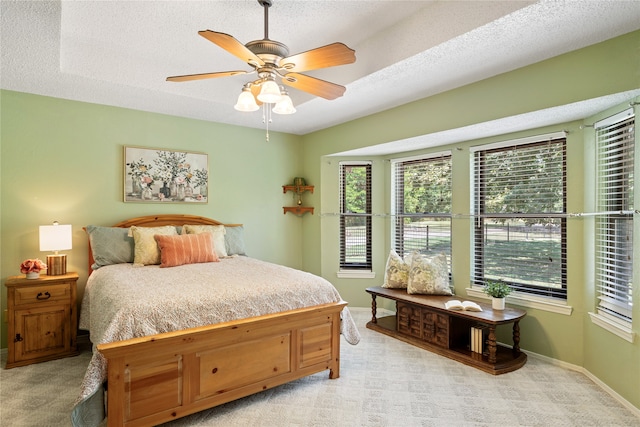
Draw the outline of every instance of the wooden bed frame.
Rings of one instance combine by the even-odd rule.
[[[294,310],[116,342],[96,345],[108,362],[107,395],[107,426],[141,426],[156,425],[234,400],[328,369],[330,379],[339,378],[340,358],[340,312],[348,303],[342,301]],[[118,223],[115,227],[179,225],[187,224],[226,225],[212,219],[188,215],[160,215],[135,218]]]

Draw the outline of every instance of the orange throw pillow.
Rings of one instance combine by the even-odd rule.
[[[176,235],[169,236],[165,235],[155,235],[154,237],[157,243],[161,253],[161,262],[160,267],[170,267],[196,263],[219,262],[219,259],[215,252],[211,233],[204,233],[200,234]]]

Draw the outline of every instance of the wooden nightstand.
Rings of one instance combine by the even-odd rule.
[[[8,328],[8,356],[6,368],[11,368],[61,358],[78,354],[77,345],[77,326],[76,289],[78,277],[76,272],[62,275],[52,276],[42,275],[37,279],[26,279],[24,275],[9,277],[5,283],[7,290]]]

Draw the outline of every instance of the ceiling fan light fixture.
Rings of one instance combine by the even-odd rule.
[[[282,95],[281,99],[275,106],[272,111],[277,114],[286,115],[291,114],[295,114],[296,110],[291,99],[288,94],[288,92],[281,87],[281,95]]]
[[[280,101],[282,97],[280,89],[274,78],[271,76],[266,78],[262,85],[261,90],[257,97],[258,100],[264,103],[270,103],[268,104],[276,103]]]
[[[251,66],[251,71],[240,70],[183,75],[167,77],[167,81],[182,82],[224,77],[257,72],[259,78],[244,85],[234,108],[241,112],[251,112],[263,107],[263,121],[266,125],[267,141],[269,140],[269,125],[272,121],[272,113],[281,114],[294,114],[296,110],[286,90],[275,81],[280,79],[284,85],[330,100],[342,96],[347,88],[303,73],[303,72],[347,64],[355,62],[355,51],[339,41],[289,56],[289,49],[284,43],[269,39],[269,26],[268,11],[274,0],[256,0],[264,10],[264,37],[260,40],[256,40],[243,44],[232,36],[225,33],[209,30],[198,31],[199,35]]]
[[[242,112],[252,112],[258,110],[259,108],[251,91],[250,84],[245,84],[240,95],[239,96],[237,102],[234,106],[235,109]]]

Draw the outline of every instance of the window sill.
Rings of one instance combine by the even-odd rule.
[[[366,270],[341,270],[336,273],[338,278],[355,279],[371,279],[375,278],[375,272]]]
[[[521,293],[513,293],[506,298],[506,302],[518,305],[523,307],[532,308],[564,315],[571,315],[573,307],[548,298],[542,298],[528,295]],[[491,300],[483,291],[471,288],[466,288],[467,295],[475,298]]]
[[[605,316],[595,313],[589,312],[591,319],[592,323],[593,323],[612,333],[629,342],[633,344],[635,335],[630,326],[626,327],[611,320],[610,320]]]

